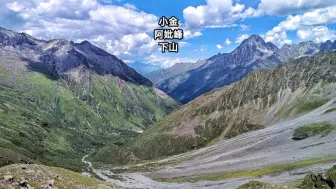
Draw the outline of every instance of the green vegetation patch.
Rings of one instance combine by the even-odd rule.
[[[145,161],[139,162],[139,164],[131,166],[129,166],[126,168],[115,168],[111,171],[114,173],[118,174],[123,173],[146,172],[150,172],[164,167],[170,165],[168,166],[176,165],[182,161],[180,160],[170,160],[172,161],[158,162],[153,162]]]
[[[324,114],[330,113],[336,111],[336,107],[334,108],[332,108],[324,112]]]
[[[162,133],[164,134],[158,134],[154,135],[149,138],[145,137],[139,138],[142,140],[137,140],[134,144],[131,149],[137,157],[141,160],[149,160],[154,159],[161,158],[177,154],[186,152],[192,149],[196,149],[199,147],[203,147],[206,145],[203,139],[199,137],[185,136],[176,136],[168,134]]]
[[[320,107],[329,101],[329,99],[320,99],[318,100],[313,100],[299,101],[296,103],[292,105],[281,108],[276,114],[276,116],[281,117],[287,117],[293,113],[295,115],[309,112],[315,109]]]
[[[331,189],[335,188],[336,184],[336,166],[334,166],[334,167],[330,169],[324,174],[318,174],[310,173],[304,177],[304,179],[302,183],[299,187],[299,188],[304,189]]]
[[[308,138],[312,136],[316,136],[320,134],[322,135],[322,137],[326,136],[329,134],[334,130],[335,130],[335,126],[327,122],[322,122],[320,123],[314,123],[309,125],[305,125],[296,129],[295,130],[292,139],[295,140],[302,140]]]
[[[322,99],[318,100],[312,101],[311,102],[309,101],[305,103],[299,104],[297,106],[296,114],[298,114],[308,112],[313,110],[323,105],[329,101],[329,99]]]
[[[156,180],[164,182],[192,182],[192,183],[200,181],[217,181],[235,178],[239,178],[258,177],[274,173],[277,173],[285,171],[293,170],[305,167],[308,167],[317,164],[327,163],[336,161],[336,157],[332,157],[328,158],[316,158],[304,160],[297,161],[297,162],[278,165],[266,167],[260,169],[254,170],[243,170],[232,172],[217,173],[204,175],[200,175],[192,177],[182,177],[168,178],[164,178],[154,179]]]
[[[251,181],[243,185],[238,187],[237,189],[295,189],[290,187],[285,186],[273,185],[265,183],[264,183],[257,181]]]

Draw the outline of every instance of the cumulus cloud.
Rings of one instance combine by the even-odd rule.
[[[134,55],[134,53],[141,55],[149,55],[154,52],[157,46],[157,42],[153,39],[146,33],[140,33],[136,34],[131,34],[125,35],[118,40],[110,40],[103,36],[100,36],[95,39],[91,41],[96,45],[101,47],[111,52],[119,57],[129,57],[133,55]]]
[[[208,28],[225,27],[229,27],[236,26],[235,21],[251,16],[255,15],[256,11],[252,8],[245,8],[245,4],[235,3],[231,0],[207,0],[205,5],[201,5],[196,7],[190,6],[183,10],[183,15],[185,20],[185,24],[186,24],[188,28]]]
[[[225,42],[225,43],[227,46],[231,44],[232,43],[228,37]]]
[[[336,23],[336,6],[331,7],[319,9],[293,16],[291,15],[271,30],[266,33],[266,40],[274,43],[279,46],[281,46],[285,43],[291,43],[292,41],[287,38],[287,31],[296,31],[298,36],[300,40],[312,40],[316,42],[319,42],[324,39],[333,39],[334,37],[333,33],[336,33],[333,31],[328,29],[325,25]],[[319,37],[316,35],[320,35]]]
[[[336,38],[336,31],[332,30],[329,30],[328,27],[324,26],[317,26],[315,27],[308,27],[300,29],[297,31],[297,35],[299,39],[303,41],[312,40],[318,43],[323,42],[324,42],[331,39],[332,40]]]
[[[224,47],[222,46],[219,44],[218,44],[215,46],[219,49],[222,49]]]
[[[82,40],[88,40],[123,59],[132,59],[148,55],[155,51],[157,44],[149,35],[157,26],[158,19],[155,15],[146,13],[138,10],[133,4],[124,4],[124,6],[119,6],[108,4],[102,4],[97,0],[43,0],[29,0],[24,2],[12,1],[7,1],[6,6],[8,10],[20,17],[23,23],[19,29],[36,37],[46,39],[61,38],[71,40],[78,42]]]
[[[276,15],[286,15],[294,13],[302,13],[306,11],[310,11],[315,9],[324,8],[331,6],[336,5],[336,1],[330,0],[302,0],[298,1],[290,0],[280,0],[282,1],[276,0],[261,0],[261,2],[258,7],[258,13],[259,15],[263,14]]]
[[[245,34],[241,34],[243,35],[238,36],[235,41],[235,43],[240,43],[249,37],[249,35]]]

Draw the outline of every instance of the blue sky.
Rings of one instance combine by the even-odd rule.
[[[37,38],[48,39],[61,38],[77,42],[87,40],[113,54],[126,62],[138,61],[168,67],[178,62],[193,62],[199,59],[206,59],[218,53],[230,52],[236,48],[242,40],[253,34],[258,34],[266,40],[274,43],[279,47],[286,43],[298,43],[302,41],[312,40],[319,43],[328,39],[336,40],[335,26],[336,20],[336,1],[316,0],[204,0],[85,0],[28,0],[24,1],[4,0],[0,7],[0,26],[17,31],[28,33]],[[160,28],[157,24],[161,16],[175,16],[179,18],[185,33],[185,39],[180,42],[180,53],[168,53],[162,54],[159,50],[158,41],[153,41],[153,29]]]

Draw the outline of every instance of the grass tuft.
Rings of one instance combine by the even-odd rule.
[[[332,132],[334,129],[335,131],[335,126],[327,122],[322,122],[320,123],[314,123],[309,125],[305,125],[294,130],[294,133],[292,139],[295,140],[302,140],[308,138],[312,136],[316,136],[320,134],[321,134],[322,137],[326,136]]]

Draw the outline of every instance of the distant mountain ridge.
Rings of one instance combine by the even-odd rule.
[[[173,65],[173,66],[166,69],[162,69],[158,70],[145,74],[145,76],[151,80],[151,81],[157,85],[160,85],[161,82],[170,78],[178,76],[180,74],[184,73],[193,69],[197,68],[205,63],[205,60],[200,60],[194,63],[187,62],[185,63],[177,63]]]
[[[232,53],[220,53],[210,58],[202,65],[195,69],[189,70],[178,75],[174,76],[155,84],[162,90],[175,99],[183,103],[186,103],[202,94],[210,91],[216,88],[228,85],[241,79],[250,72],[256,70],[263,68],[273,68],[282,62],[297,58],[302,56],[313,55],[321,51],[330,51],[335,49],[336,45],[336,40],[334,43],[326,42],[328,43],[317,44],[311,41],[290,45],[286,44],[280,49],[270,42],[265,42],[259,35],[252,35],[247,39],[245,39]]]
[[[156,65],[148,64],[140,62],[134,62],[132,63],[128,63],[127,65],[132,68],[134,69],[141,74],[145,76],[145,75],[149,73],[163,68],[159,67],[161,66]]]

